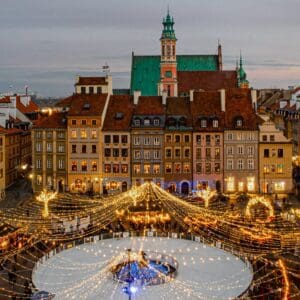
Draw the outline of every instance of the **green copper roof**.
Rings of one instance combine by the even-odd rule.
[[[243,62],[242,55],[240,55],[240,66],[238,71],[239,79],[240,83],[248,83],[247,76],[247,75],[243,68]]]
[[[166,17],[167,18],[164,18],[162,23],[164,27],[162,32],[161,39],[169,39],[176,40],[175,32],[173,28],[174,24],[174,20],[173,17],[170,17],[169,12],[169,10]]]
[[[138,56],[132,55],[131,80],[130,89],[131,95],[136,90],[140,90],[143,95],[147,96],[154,95],[158,95],[158,83],[160,80],[160,61],[161,57],[159,55],[151,56]],[[177,71],[213,71],[218,70],[218,55],[177,55]]]

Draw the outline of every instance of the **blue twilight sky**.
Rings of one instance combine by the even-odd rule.
[[[113,76],[114,88],[129,88],[131,57],[132,50],[137,54],[160,54],[159,40],[162,27],[161,22],[166,13],[168,4],[175,21],[175,29],[178,40],[177,44],[178,54],[209,54],[216,53],[218,39],[220,39],[223,47],[223,58],[226,69],[234,69],[236,58],[242,50],[249,81],[254,88],[278,87],[285,88],[291,85],[300,85],[300,41],[299,37],[300,21],[300,0],[252,0],[248,1],[232,0],[105,0],[0,0],[0,92],[23,91],[25,85],[29,85],[30,89],[43,96],[64,96],[73,92],[74,79],[76,75],[102,75],[101,67],[108,62]]]

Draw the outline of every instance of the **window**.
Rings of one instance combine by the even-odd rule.
[[[113,148],[113,157],[119,157],[119,149],[117,148]]]
[[[269,157],[269,149],[264,149],[264,157],[267,158]]]
[[[64,160],[60,159],[58,161],[58,169],[64,169]]]
[[[200,160],[202,155],[201,156],[202,153],[201,148],[197,147],[199,148],[196,148],[196,159],[199,160]]]
[[[102,87],[97,87],[97,94],[101,94],[102,92]]]
[[[97,131],[96,130],[92,130],[91,133],[91,137],[92,139],[96,139],[97,137]]]
[[[36,134],[36,138],[38,138],[38,139],[42,137],[42,132],[41,131],[37,131]]]
[[[206,145],[209,146],[211,142],[211,136],[210,135],[206,135],[205,139],[206,141]]]
[[[119,143],[119,135],[113,135],[113,143]]]
[[[64,139],[65,137],[65,133],[61,131],[59,131],[58,134],[57,134],[59,139]]]
[[[81,94],[85,94],[86,92],[86,88],[85,87],[81,87]]]
[[[215,128],[219,127],[219,123],[217,119],[214,119],[212,122],[213,127]]]
[[[172,76],[172,71],[168,71],[170,70],[166,71],[165,72],[165,77],[167,78],[171,78]],[[168,53],[168,55],[170,55],[169,51]],[[169,50],[169,48],[167,49]]]
[[[144,159],[150,159],[150,150],[144,150]]]
[[[244,153],[244,147],[240,145],[237,146],[238,153],[239,155],[243,155]]]
[[[52,132],[47,132],[47,139],[51,139],[52,137]]]
[[[265,174],[271,173],[270,172],[270,166],[269,165],[264,165],[263,172]]]
[[[189,143],[190,141],[190,136],[188,135],[184,135],[184,141],[185,143]]]
[[[76,123],[76,120],[72,119],[71,122],[72,125],[76,125],[77,121]]]
[[[155,118],[153,122],[154,126],[159,126],[160,124],[160,119]]]
[[[92,86],[90,86],[89,89],[89,94],[93,94],[94,90]]]
[[[144,164],[144,174],[150,174],[150,164]]]
[[[238,159],[238,164],[237,165],[239,170],[243,170],[244,166],[244,161],[242,159]]]
[[[240,118],[236,120],[236,126],[239,127],[243,126],[243,120]]]
[[[240,140],[238,141],[243,140],[243,133],[241,132],[237,132],[237,140]]]
[[[166,143],[171,143],[172,141],[172,136],[170,135],[166,135]]]
[[[105,147],[104,152],[105,157],[110,157],[111,155],[111,149],[110,148],[106,148]]]
[[[274,182],[274,189],[276,192],[279,191],[284,191],[285,189],[285,182],[283,181],[281,182]]]
[[[97,151],[97,146],[96,145],[92,145],[92,153],[96,153]]]
[[[121,143],[126,144],[128,141],[128,136],[126,135],[122,135],[121,138]]]
[[[169,174],[172,173],[172,165],[170,163],[166,163],[165,166],[165,172]]]
[[[82,153],[86,153],[87,151],[87,146],[86,145],[82,145],[81,149],[82,147],[81,151]]]
[[[220,144],[220,135],[215,135],[215,145],[219,146]]]
[[[141,165],[139,164],[134,164],[133,166],[134,174],[137,175],[141,173]]]
[[[150,137],[144,137],[144,145],[150,145]]]
[[[200,163],[196,163],[196,173],[202,173],[202,164]]]
[[[94,120],[93,118],[92,123],[93,126],[97,125],[97,120]]]
[[[220,163],[215,163],[215,171],[214,169],[215,173],[220,173],[221,168],[220,170],[221,166]]]
[[[42,183],[42,176],[41,175],[37,175],[36,181],[37,185],[41,185]]]
[[[77,138],[77,131],[76,130],[72,130],[71,133],[71,138]]]
[[[227,139],[229,140],[233,140],[233,134],[231,133],[227,133]]]
[[[105,135],[104,138],[104,143],[110,143],[111,141],[111,136],[109,135]]]
[[[72,153],[76,153],[77,152],[77,148],[76,150],[77,146],[74,144],[72,144],[71,148],[72,148],[71,152],[72,150]]]
[[[36,150],[37,152],[41,152],[42,150],[42,144],[39,142],[37,142],[36,145]]]
[[[104,172],[107,173],[111,173],[111,165],[109,164],[105,164],[104,167]]]
[[[227,191],[233,192],[234,190],[235,192],[235,178],[233,177],[229,177],[224,180],[227,182]]]
[[[233,170],[233,160],[232,159],[228,159],[227,162],[227,169],[229,170]]]
[[[141,151],[139,150],[134,150],[134,159],[140,159],[141,157]]]
[[[113,173],[119,173],[119,164],[113,164]]]
[[[36,169],[41,169],[41,159],[37,159],[36,162]]]
[[[276,172],[276,167],[273,163],[271,166],[271,171],[272,173]]]
[[[271,157],[276,157],[276,151],[277,153],[276,149],[271,149]]]
[[[81,171],[86,172],[87,170],[87,163],[85,160],[81,162]]]
[[[134,137],[134,145],[140,145],[140,137]]]
[[[277,173],[281,173],[282,175],[283,171],[283,164],[277,164]]]
[[[190,171],[190,163],[184,163],[183,166],[183,172],[186,173],[190,173],[191,169]]]
[[[177,174],[181,173],[181,163],[175,163],[174,166],[174,173],[179,173]]]
[[[175,148],[175,158],[180,158],[181,156],[181,149],[179,148]]]
[[[65,152],[65,148],[64,144],[58,144],[58,152],[62,153]]]
[[[158,164],[154,164],[153,167],[153,173],[156,174],[160,174],[160,165]]]
[[[134,122],[135,127],[136,126],[140,126],[141,122],[140,119],[135,119]]]
[[[144,126],[149,126],[150,124],[150,119],[146,118],[144,120]]]
[[[215,159],[220,159],[220,148],[215,148],[215,152],[214,155]]]
[[[211,172],[211,163],[205,163],[205,172],[206,174],[210,174]]]
[[[154,145],[160,145],[160,140],[161,142],[160,138],[161,137],[154,137]]]
[[[124,157],[128,157],[128,149],[126,148],[122,148],[121,151],[121,156]]]
[[[254,160],[252,159],[248,159],[248,168],[249,170],[253,170],[254,168]]]
[[[128,173],[128,165],[126,164],[122,164],[121,167],[121,172],[124,173]]]
[[[254,147],[252,146],[248,146],[248,155],[254,155]]]
[[[205,150],[207,160],[208,159],[212,158],[211,157],[211,148],[206,148]]]
[[[190,156],[190,149],[185,149],[184,152],[184,156],[185,158],[189,158]]]
[[[206,128],[207,126],[207,120],[205,119],[201,119],[200,124],[200,125],[202,128]]]
[[[283,154],[283,149],[278,149],[278,157],[281,158],[283,157],[284,153]]]
[[[262,141],[267,141],[267,135],[263,135],[262,137]]]
[[[74,161],[72,163],[72,171],[77,171],[77,163],[78,162]]]
[[[51,169],[52,167],[52,160],[51,159],[47,159],[46,163],[47,167],[47,169]]]
[[[83,120],[85,119],[81,120],[81,125],[86,125],[87,124],[87,120]]]
[[[167,148],[165,151],[165,154],[166,158],[171,158],[172,156],[172,152],[171,148]]]
[[[253,177],[247,177],[247,187],[248,191],[253,192],[255,189],[255,178]]]
[[[175,135],[175,143],[180,143],[180,135]]]
[[[201,135],[196,135],[196,142],[197,144],[201,144]]]
[[[275,136],[274,135],[270,135],[270,141],[273,142],[275,141]]]

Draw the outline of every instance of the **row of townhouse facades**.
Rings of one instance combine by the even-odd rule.
[[[210,188],[225,192],[263,192],[286,193],[292,190],[291,167],[291,143],[278,131],[271,126],[263,127],[266,121],[256,114],[256,90],[233,88],[216,91],[190,91],[189,96],[171,97],[164,93],[160,96],[142,96],[137,90],[131,95],[114,95],[105,88],[110,79],[98,81],[94,78],[83,82],[84,89],[77,85],[75,94],[59,102],[55,112],[40,119],[32,129],[34,190],[39,191],[46,187],[60,191],[110,193],[125,191],[134,185],[139,185],[147,181],[152,181],[169,191],[187,194],[194,190]],[[273,136],[266,141],[261,133],[264,127],[263,135]],[[90,88],[96,81],[98,88]]]

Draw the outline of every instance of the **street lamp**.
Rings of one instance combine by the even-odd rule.
[[[45,218],[49,216],[49,212],[48,205],[49,201],[53,200],[56,197],[57,193],[51,192],[46,191],[48,190],[43,190],[40,195],[36,197],[37,201],[45,203],[44,204],[44,209],[42,214]]]

